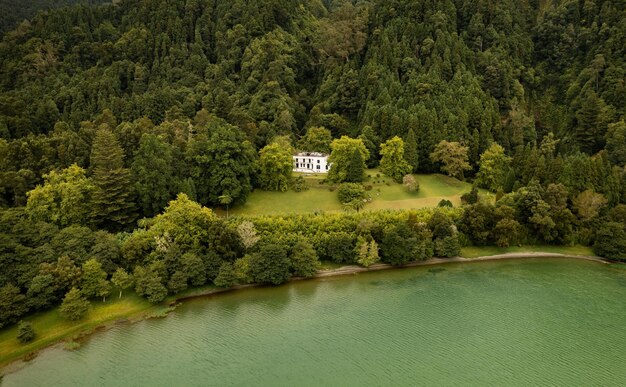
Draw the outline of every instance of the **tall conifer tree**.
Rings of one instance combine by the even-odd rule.
[[[416,136],[414,130],[410,128],[404,142],[404,159],[408,162],[412,169],[412,172],[415,173],[418,171],[419,163],[419,159]]]
[[[93,212],[93,220],[98,226],[112,230],[121,230],[131,224],[136,219],[135,210],[135,205],[132,199],[133,193],[131,182],[131,171],[124,167],[123,159],[124,153],[116,137],[106,125],[102,125],[96,133],[93,144],[90,158],[93,184],[96,188],[92,196]]]

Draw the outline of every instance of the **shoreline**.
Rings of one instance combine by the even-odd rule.
[[[297,281],[310,280],[321,278],[340,276],[394,269],[399,269],[453,263],[466,263],[490,261],[518,259],[546,258],[575,259],[579,259],[606,264],[611,262],[596,256],[565,254],[557,253],[535,252],[516,252],[469,258],[460,257],[444,258],[433,258],[423,261],[416,261],[397,266],[389,264],[381,263],[374,264],[368,267],[364,267],[356,265],[348,265],[333,269],[319,270],[315,276],[307,278],[303,277],[291,277],[285,284]],[[253,284],[237,285],[229,288],[217,289],[213,289],[187,295],[176,299],[172,303],[178,303],[187,300],[215,295],[242,289],[267,286],[266,284]]]
[[[150,313],[151,309],[128,315],[124,318],[109,321],[94,327],[88,330],[82,331],[47,344],[33,351],[10,360],[0,366],[0,381],[3,376],[17,371],[27,365],[29,361],[37,357],[40,352],[48,349],[60,347],[64,343],[71,341],[83,342],[90,339],[95,333],[102,332],[120,324],[130,324],[149,319],[165,317],[184,301],[198,298],[207,297],[229,292],[245,289],[267,286],[263,284],[252,283],[254,284],[237,285],[229,288],[211,289],[189,294],[172,300],[167,303],[154,305],[155,308],[166,308],[166,314],[156,316]],[[447,258],[433,258],[423,261],[416,261],[397,266],[383,263],[374,264],[369,267],[363,267],[356,265],[348,265],[333,269],[319,270],[315,276],[309,278],[301,277],[292,277],[285,284],[299,281],[342,276],[393,269],[399,269],[455,263],[466,263],[518,259],[546,258],[555,259],[579,259],[606,264],[611,262],[600,257],[594,256],[536,252],[516,252],[470,258],[457,257]]]

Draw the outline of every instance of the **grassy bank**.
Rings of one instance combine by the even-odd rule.
[[[428,207],[435,207],[443,199],[449,200],[456,206],[461,204],[461,195],[471,190],[471,184],[439,174],[421,175],[415,175],[421,189],[416,193],[410,193],[402,185],[383,175],[377,169],[369,169],[364,184],[373,187],[369,192],[373,200],[364,209],[364,211],[386,209],[408,209]],[[289,191],[285,192],[272,192],[256,190],[252,193],[245,204],[231,209],[229,214],[238,215],[262,215],[277,214],[322,212],[335,212],[344,211],[337,197],[337,192],[333,190],[331,186],[324,182],[325,175],[306,175],[305,180],[309,189],[302,192]]]
[[[493,246],[486,246],[474,247],[476,246],[464,247],[461,250],[461,256],[465,258],[473,258],[512,253],[538,252],[553,253],[559,253],[569,255],[592,256],[594,255],[591,247],[577,245],[572,246],[535,245],[537,246],[513,246],[504,248]]]
[[[78,322],[67,321],[60,315],[58,307],[46,312],[37,313],[26,318],[23,320],[31,322],[37,335],[35,340],[25,345],[20,343],[17,339],[17,325],[0,331],[0,367],[20,357],[59,341],[71,338],[83,332],[91,331],[97,327],[105,324],[139,315],[155,307],[146,300],[132,293],[123,294],[121,299],[114,297],[105,303],[98,301],[94,301],[86,317]]]

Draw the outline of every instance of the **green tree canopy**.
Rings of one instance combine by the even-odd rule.
[[[404,158],[405,153],[404,142],[400,137],[396,136],[381,145],[380,153],[382,157],[380,163],[381,171],[398,183],[402,183],[402,178],[407,174],[411,172],[412,168]]]
[[[291,180],[293,165],[293,161],[292,156],[294,151],[287,137],[282,137],[276,139],[270,144],[261,149],[259,160],[259,184],[262,189],[270,191],[287,191]]]
[[[450,176],[462,179],[464,171],[470,170],[471,167],[468,161],[468,147],[464,146],[457,142],[450,142],[443,140],[439,142],[430,156],[431,160],[442,164],[441,170]]]
[[[354,181],[361,181],[366,165],[366,161],[369,157],[369,152],[361,139],[353,139],[344,135],[339,139],[332,140],[331,147],[332,150],[327,162],[331,165],[328,175],[328,179],[335,182]],[[359,158],[354,156],[355,151],[358,151],[361,157],[360,164],[353,162]],[[349,176],[352,179],[348,180]]]
[[[505,155],[504,148],[497,143],[493,143],[480,157],[479,166],[479,171],[476,177],[476,182],[481,186],[495,192],[496,191],[503,188],[505,178],[511,162],[511,158]]]
[[[318,152],[322,153],[329,154],[331,150],[330,145],[332,141],[332,136],[331,131],[323,127],[318,127],[314,126],[309,128],[304,136],[300,140],[298,143],[298,150],[306,152]]]
[[[75,164],[59,172],[53,171],[44,176],[44,186],[38,186],[27,194],[28,198],[26,209],[30,217],[35,220],[54,223],[62,227],[77,224],[86,225],[89,221],[91,196],[95,187],[90,179],[86,177],[86,171]]]

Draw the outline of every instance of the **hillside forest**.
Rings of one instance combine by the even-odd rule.
[[[115,288],[130,288],[156,302],[189,286],[256,282],[279,284],[291,276],[311,276],[320,260],[367,265],[379,261],[395,264],[437,256],[456,256],[461,245],[578,244],[593,246],[596,255],[626,260],[626,3],[622,0],[409,0],[153,0],[122,0],[114,4],[74,6],[42,12],[3,35],[0,51],[0,327],[17,322],[24,314],[87,298],[106,297]],[[327,179],[333,184],[362,182],[365,168],[376,168],[400,183],[410,173],[444,173],[494,192],[497,202],[481,200],[474,189],[462,207],[390,212],[360,212],[358,207],[341,214],[220,218],[210,208],[242,205],[254,189],[285,191],[298,185],[291,175],[291,155],[295,150],[327,152],[335,163]]]

